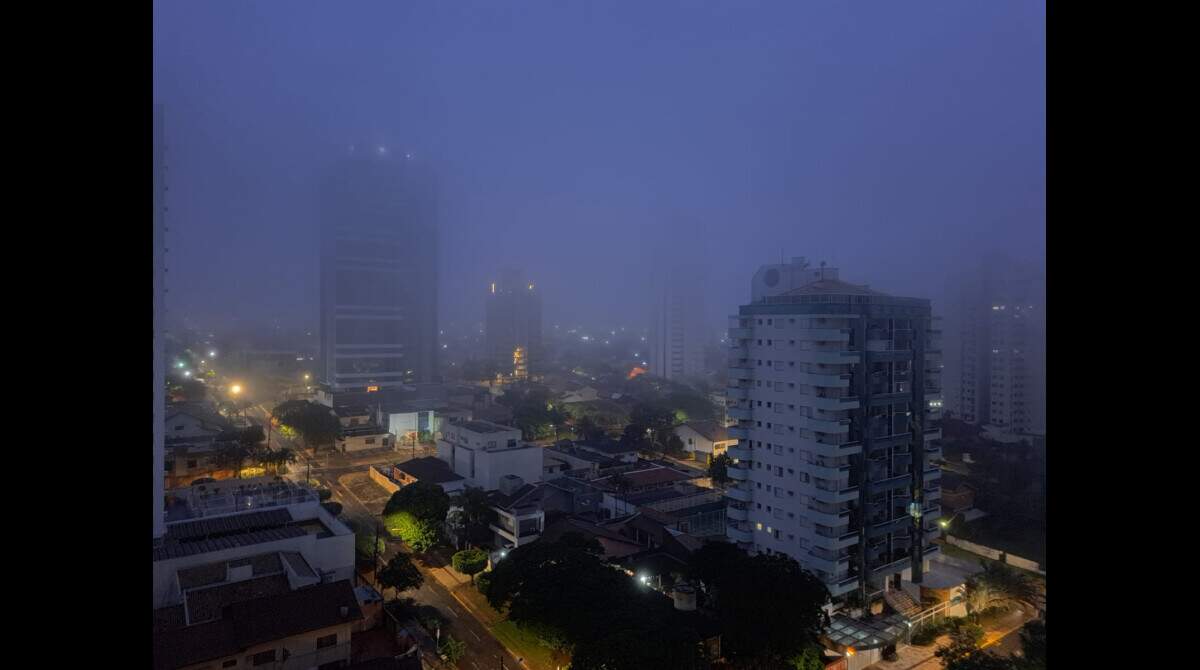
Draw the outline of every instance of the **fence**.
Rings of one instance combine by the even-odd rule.
[[[1012,566],[1036,572],[1042,575],[1047,574],[1038,562],[1014,555],[992,548],[981,545],[946,534],[945,539],[947,543],[973,553],[993,560],[1000,561]]]

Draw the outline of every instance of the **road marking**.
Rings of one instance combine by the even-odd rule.
[[[454,611],[453,607],[448,605],[447,608],[450,612],[453,617],[458,618],[459,615]]]

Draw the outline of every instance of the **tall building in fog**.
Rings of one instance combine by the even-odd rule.
[[[526,378],[531,368],[539,367],[543,359],[542,332],[542,299],[533,281],[526,281],[520,270],[505,270],[491,283],[485,296],[485,338],[487,355],[501,373],[519,378]]]
[[[990,258],[970,275],[958,283],[953,305],[954,315],[955,354],[949,408],[965,422],[987,426],[1004,433],[1045,435],[1045,277],[1040,269]]]
[[[648,342],[649,348],[649,374],[667,379],[676,380],[704,375],[704,347],[708,337],[704,316],[703,275],[697,268],[680,266],[663,271],[656,277],[652,291],[651,319]]]
[[[739,422],[727,431],[739,443],[730,449],[732,486],[727,489],[728,537],[750,551],[787,554],[821,578],[836,598],[857,590],[862,594],[921,580],[938,530],[940,469],[933,462],[940,457],[940,351],[929,300],[893,296],[839,279],[837,268],[813,267],[798,257],[790,263],[762,266],[752,279],[751,302],[742,306],[730,322],[729,416]]]
[[[320,325],[322,380],[335,391],[379,390],[408,383],[433,381],[436,373],[437,337],[437,256],[436,205],[433,181],[427,165],[405,153],[394,155],[381,146],[365,152],[360,146],[327,182],[322,206]]]
[[[153,538],[161,538],[165,532],[164,492],[165,482],[165,352],[164,348],[165,310],[165,195],[166,188],[165,139],[163,111],[162,105],[155,105],[153,116],[153,326],[153,410],[154,416],[153,439],[154,464],[153,481]]]

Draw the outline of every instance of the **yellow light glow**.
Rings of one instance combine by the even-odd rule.
[[[237,395],[242,392],[242,386],[239,384],[233,384],[230,389],[232,394]]]
[[[534,286],[531,282],[528,286],[529,291],[530,290],[533,290]]]
[[[367,392],[376,392],[380,389],[379,388],[378,386],[368,386],[367,388]]]
[[[491,283],[491,293],[495,294],[496,290],[496,285],[493,281],[493,283]]]

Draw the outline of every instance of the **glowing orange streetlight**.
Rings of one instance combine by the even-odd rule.
[[[230,391],[235,396],[241,393],[243,389],[241,385],[236,383],[231,386]]]

